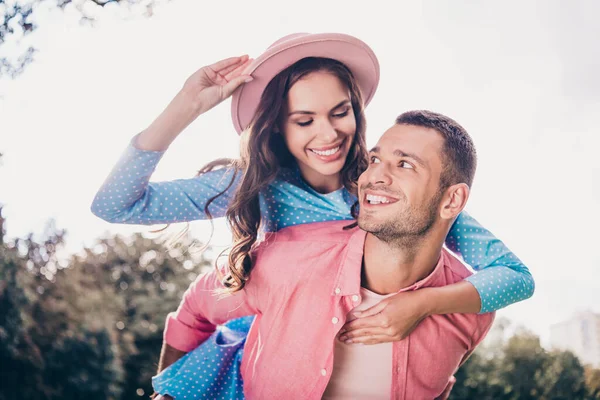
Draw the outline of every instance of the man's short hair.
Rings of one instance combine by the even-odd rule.
[[[477,162],[477,156],[475,147],[470,136],[462,126],[452,119],[441,114],[425,110],[407,111],[396,118],[396,124],[412,125],[434,129],[443,136],[444,140],[443,152],[442,156],[443,170],[440,179],[440,189],[443,190],[452,185],[460,183],[465,183],[471,188],[475,173]]]

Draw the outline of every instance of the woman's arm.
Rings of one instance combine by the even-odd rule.
[[[477,290],[481,304],[477,312],[484,313],[498,310],[512,304],[526,299],[532,296],[535,288],[535,284],[532,276],[527,267],[498,239],[464,211],[459,216],[452,227],[446,240],[447,247],[454,252],[460,254],[468,265],[479,272],[465,279]],[[470,297],[468,287],[463,290],[450,293],[450,297],[464,295]],[[446,307],[442,303],[437,307]],[[463,311],[449,311],[453,312],[465,312]],[[472,307],[476,302],[472,302]]]
[[[138,224],[143,225],[183,222],[208,218],[204,210],[207,201],[221,192],[226,192],[214,200],[209,207],[209,211],[213,217],[223,217],[236,186],[239,175],[228,189],[235,172],[229,168],[208,172],[193,178],[161,182],[148,182],[163,153],[158,151],[147,151],[141,150],[130,144],[97,193],[91,205],[92,213],[106,221],[113,223]]]
[[[462,281],[442,287],[429,287],[397,294],[360,313],[357,319],[345,325],[340,332],[340,340],[349,343],[373,344],[401,340],[410,334],[425,317],[436,314],[465,313],[488,313],[531,297],[535,287],[533,279],[527,267],[499,240],[463,211],[454,224],[446,240],[446,244],[451,250],[461,254],[466,262],[479,272],[468,277]]]
[[[181,90],[147,129],[135,137],[133,144],[129,146],[97,194],[91,207],[94,214],[110,222],[137,224],[147,224],[180,222],[207,218],[204,208],[207,201],[222,191],[226,189],[233,175],[233,171],[223,171],[202,175],[197,178],[150,184],[149,179],[164,152],[180,133],[201,114],[209,110],[231,95],[235,89],[245,82],[249,82],[252,78],[241,73],[251,60],[246,56],[230,58],[202,68],[189,77]],[[209,211],[215,216],[223,216],[230,196],[222,196]]]
[[[165,109],[153,122],[150,126],[139,135],[138,145],[140,149],[152,151],[164,151],[186,127],[200,115],[213,108],[227,98],[242,84],[252,80],[251,76],[242,74],[243,71],[252,60],[246,56],[234,57],[222,60],[212,65],[203,67],[190,76],[186,81],[183,87]]]

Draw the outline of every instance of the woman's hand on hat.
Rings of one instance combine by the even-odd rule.
[[[253,60],[246,55],[239,57],[233,57],[222,60],[208,66],[204,66],[189,77],[186,81],[181,92],[191,102],[196,106],[196,110],[199,115],[213,108],[227,98],[240,86],[245,83],[250,82],[253,78],[242,73]]]

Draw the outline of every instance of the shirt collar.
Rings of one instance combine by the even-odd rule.
[[[360,290],[361,273],[366,232],[355,226],[354,232],[350,237],[340,264],[337,277],[335,281],[331,292],[333,296],[343,296],[359,294]]]
[[[442,250],[438,261],[435,267],[431,273],[424,278],[407,287],[400,290],[399,292],[403,292],[412,290],[416,290],[423,287],[433,287],[442,285],[444,267],[448,264],[448,260],[444,250]]]
[[[355,232],[351,236],[348,242],[345,253],[339,266],[337,277],[332,288],[331,294],[334,296],[345,296],[359,294],[361,286],[361,273],[364,251],[364,246],[367,233],[358,227],[354,227]],[[442,250],[438,261],[432,272],[427,276],[411,285],[400,290],[399,292],[415,290],[424,287],[442,286],[444,266],[449,265],[448,255]]]

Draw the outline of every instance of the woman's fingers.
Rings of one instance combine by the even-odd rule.
[[[364,335],[351,340],[344,342],[349,345],[360,345],[358,344],[366,345],[370,345],[383,343],[390,342],[394,341],[394,338],[386,335],[376,334],[369,335]]]
[[[344,334],[345,333],[367,328],[382,327],[383,320],[379,314],[372,316],[363,318],[359,318],[345,324],[342,328],[340,333]]]
[[[354,315],[359,318],[364,318],[376,315],[383,311],[387,306],[387,304],[386,300],[381,301],[375,305],[367,309],[366,310],[353,312]]]
[[[229,81],[234,78],[241,75],[247,67],[253,60],[254,59],[249,58],[243,63],[232,70],[226,74],[224,76],[227,81]]]
[[[223,99],[225,99],[231,95],[239,86],[245,83],[247,83],[253,80],[252,76],[246,75],[242,75],[232,79],[223,86]]]
[[[237,57],[231,57],[217,62],[209,66],[212,70],[222,75],[226,75],[222,72],[231,66],[234,69],[241,64],[247,61],[249,55],[244,55]]]
[[[218,74],[224,77],[225,77],[233,71],[237,70],[239,68],[243,65],[247,65],[249,59],[248,56],[242,56],[244,57],[239,59],[241,60],[238,62],[221,69],[222,70],[215,70]]]
[[[362,337],[386,335],[385,329],[377,327],[370,327],[366,328],[362,328],[340,334],[339,339],[342,342],[347,342],[345,343],[353,342],[358,339]]]

